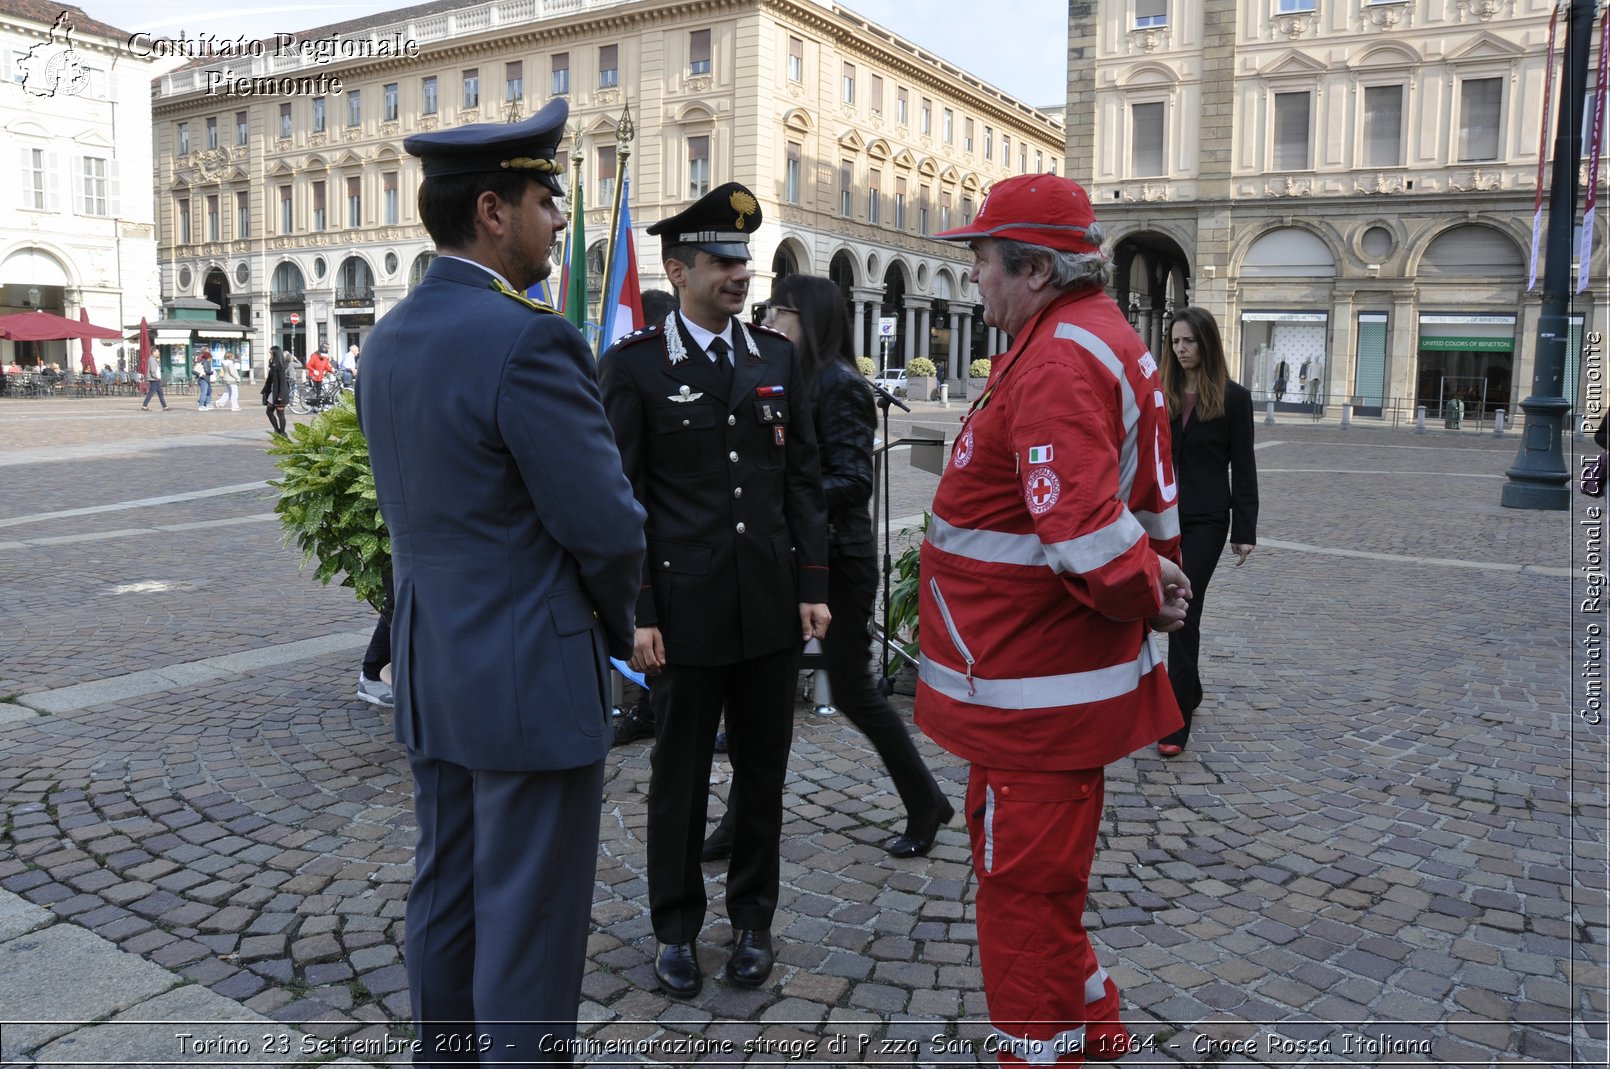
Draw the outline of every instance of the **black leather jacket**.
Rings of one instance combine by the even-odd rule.
[[[830,556],[869,557],[876,555],[869,509],[873,483],[872,453],[875,429],[874,394],[862,376],[841,360],[829,360],[818,372],[814,386],[813,413],[820,458],[822,482],[828,508]]]

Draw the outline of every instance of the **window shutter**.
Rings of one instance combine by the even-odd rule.
[[[88,214],[89,208],[84,189],[84,170],[82,157],[75,155],[71,159],[70,175],[73,210],[77,214]]]
[[[107,213],[110,218],[116,219],[121,218],[120,203],[120,185],[119,164],[117,159],[111,158],[106,161],[107,173]]]
[[[25,147],[20,147],[19,152],[18,162],[21,179],[18,186],[17,205],[23,208],[33,208],[32,149]]]

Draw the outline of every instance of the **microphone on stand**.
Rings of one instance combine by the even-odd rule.
[[[900,400],[891,392],[873,382],[869,384],[880,401],[886,407],[891,404],[908,413],[912,411],[908,405]]]

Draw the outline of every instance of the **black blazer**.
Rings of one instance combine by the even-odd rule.
[[[1171,420],[1172,451],[1179,491],[1179,511],[1182,521],[1194,517],[1222,517],[1227,511],[1231,518],[1230,543],[1255,545],[1258,510],[1258,494],[1253,442],[1252,398],[1248,390],[1235,382],[1226,382],[1225,414],[1218,419],[1200,420],[1195,414],[1183,428],[1178,415]]]
[[[738,351],[730,390],[704,351],[691,338],[678,316],[673,330],[682,355],[677,360],[662,325],[649,326],[615,342],[598,364],[603,400],[633,492],[647,511],[648,554],[636,610],[637,626],[660,628],[668,660],[684,666],[723,666],[799,646],[801,635],[798,604],[827,601],[826,512],[808,392],[791,341],[763,327],[749,327],[759,353],[750,355],[741,334],[736,335]]]
[[[814,398],[814,418],[821,460],[822,480],[828,511],[830,556],[869,557],[876,555],[869,508],[873,485],[872,453],[876,420],[873,394],[864,377],[841,360],[828,360],[817,373]]]

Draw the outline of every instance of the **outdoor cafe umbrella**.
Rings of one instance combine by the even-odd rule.
[[[86,334],[81,340],[81,370],[84,374],[93,375],[97,374],[96,364],[91,351],[92,339]],[[79,317],[81,325],[89,327],[87,309],[81,308]]]
[[[0,338],[16,341],[39,341],[81,338],[114,339],[121,337],[120,331],[91,324],[86,320],[76,321],[40,310],[0,316]]]
[[[148,364],[152,356],[148,325],[146,317],[141,318],[139,332],[138,367],[140,375],[144,376],[148,374]]]

